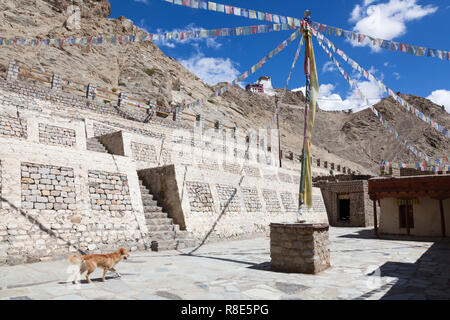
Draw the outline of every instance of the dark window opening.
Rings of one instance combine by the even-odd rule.
[[[342,221],[350,221],[350,199],[339,199],[339,220]]]
[[[413,206],[409,204],[404,204],[406,205],[400,205],[399,208],[399,220],[400,228],[405,228],[407,227],[407,223],[408,221],[409,228],[414,228]]]

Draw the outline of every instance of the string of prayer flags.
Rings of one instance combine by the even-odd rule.
[[[380,165],[381,170],[384,171],[388,168],[402,169],[403,168],[411,168],[416,169],[421,171],[440,172],[450,172],[450,165],[446,164],[442,164],[438,165],[428,164],[427,162],[417,163],[400,163],[388,162],[383,160]]]
[[[175,5],[178,5],[195,9],[199,9],[218,12],[243,17],[251,19],[256,19],[262,21],[277,23],[287,24],[296,27],[300,27],[300,23],[301,19],[290,17],[269,13],[262,12],[257,10],[247,9],[226,5],[221,4],[209,1],[205,1],[197,0],[199,1],[188,0],[184,1],[176,0],[162,0],[162,1],[171,3]]]
[[[281,24],[267,24],[251,26],[247,26],[228,28],[221,28],[209,30],[201,29],[197,30],[179,31],[161,33],[155,34],[147,33],[142,36],[137,37],[134,35],[118,35],[110,37],[93,37],[71,38],[49,39],[8,39],[0,38],[0,46],[4,45],[6,46],[13,45],[28,46],[51,45],[57,45],[61,46],[68,45],[113,44],[118,44],[134,42],[157,41],[172,40],[181,41],[191,39],[210,37],[237,36],[275,32],[296,29],[297,27],[285,23]]]
[[[388,92],[389,96],[393,97],[401,105],[409,112],[414,115],[421,120],[425,122],[444,135],[448,138],[450,138],[450,131],[444,126],[433,120],[429,117],[424,114],[417,108],[412,105],[389,88],[382,82],[374,76],[368,71],[363,68],[355,61],[346,55],[342,50],[337,47],[327,38],[322,34],[316,30],[316,37],[322,41],[330,48],[344,59],[353,69],[358,70],[367,80],[375,81],[383,92]],[[328,54],[330,57],[331,53]]]
[[[402,145],[413,153],[420,158],[428,162],[430,161],[428,156],[426,155],[417,148],[409,143],[401,137],[397,130],[392,127],[384,118],[380,112],[371,104],[370,108],[380,121],[385,128],[386,128],[388,132],[392,133],[396,138]],[[357,86],[355,82],[351,81],[351,80],[340,65],[338,61],[336,60],[328,49],[323,43],[321,37],[317,37],[319,44],[322,48],[331,58],[330,58],[344,77],[348,81],[351,88],[357,89],[356,91],[361,98],[365,104],[369,105],[368,100],[366,97]]]
[[[450,51],[440,50],[418,46],[410,45],[389,40],[380,39],[376,38],[370,36],[325,25],[314,21],[312,23],[312,27],[315,31],[319,31],[324,32],[328,35],[334,35],[339,37],[343,37],[354,42],[363,43],[368,40],[373,46],[378,47],[395,52],[403,52],[412,55],[426,57],[430,57],[437,58],[441,60],[450,60]]]
[[[279,53],[297,38],[300,35],[301,31],[298,27],[295,32],[291,34],[291,35],[268,54],[261,59],[261,60],[239,76],[230,83],[228,83],[214,92],[206,99],[202,98],[190,103],[184,105],[180,110],[181,111],[188,109],[194,106],[198,106],[205,103],[208,100],[216,96],[219,96],[230,90],[232,86],[233,87],[237,85],[241,81],[245,79],[254,73],[258,70],[263,67],[264,64]],[[165,111],[166,112],[173,112],[173,108]]]

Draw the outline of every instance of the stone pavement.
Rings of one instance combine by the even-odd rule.
[[[93,282],[89,285],[83,280],[81,284],[75,286],[70,282],[73,269],[67,261],[53,261],[15,266],[0,266],[0,299],[205,299],[402,299],[450,299],[450,240],[435,242],[373,239],[371,229],[355,228],[330,228],[331,252],[331,268],[317,275],[279,273],[270,271],[270,243],[268,237],[246,240],[225,241],[206,244],[190,255],[191,249],[161,252],[133,252],[129,260],[117,265],[122,278],[118,278],[112,273],[107,275],[107,282],[100,282],[102,270],[97,269],[92,276]]]

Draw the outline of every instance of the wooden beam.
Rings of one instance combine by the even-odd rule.
[[[446,237],[446,230],[445,219],[443,205],[443,200],[441,199],[439,200],[440,206],[441,224],[442,236],[445,237]]]
[[[378,230],[377,212],[376,200],[373,200],[373,207],[374,223],[374,232],[376,237],[379,237]]]
[[[409,206],[407,205],[405,206],[406,210],[405,209],[406,217],[406,223],[407,235],[410,236],[410,229],[409,214]]]

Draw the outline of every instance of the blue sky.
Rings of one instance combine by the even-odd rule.
[[[329,25],[349,30],[353,30],[382,39],[393,40],[409,44],[450,51],[450,25],[448,21],[450,14],[450,1],[446,0],[340,0],[288,1],[251,0],[239,1],[224,0],[219,3],[271,13],[302,18],[305,9],[311,9],[313,20]],[[246,36],[233,36],[198,40],[161,42],[155,42],[165,54],[179,61],[206,82],[212,84],[221,81],[230,81],[256,63],[290,35],[292,30]],[[376,50],[368,46],[359,47],[342,38],[329,36],[330,40],[364,68],[370,71],[394,91],[426,97],[441,105],[445,105],[450,113],[450,61],[443,61],[436,58],[418,57],[399,52],[393,52],[383,49]],[[134,21],[135,24],[151,33],[187,30],[197,28],[211,29],[261,24],[265,22],[216,12],[193,9],[175,5],[159,0],[110,0],[112,8],[112,17],[116,18],[122,15]],[[332,68],[323,50],[314,42],[321,93],[320,107],[330,110],[356,108],[364,106],[337,70]],[[284,87],[298,42],[296,41],[241,84],[253,83],[262,75],[271,75],[273,87]],[[374,102],[383,96],[376,85],[354,74],[353,79],[358,80],[361,90]],[[287,89],[296,89],[304,86],[305,81],[302,69],[303,51]],[[336,55],[343,68],[351,75],[352,68]]]

